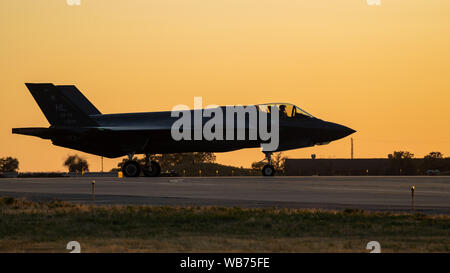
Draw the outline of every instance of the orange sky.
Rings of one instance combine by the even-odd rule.
[[[420,157],[431,151],[440,151],[450,156],[450,33],[450,0],[382,0],[382,6],[368,6],[365,0],[158,0],[81,0],[81,6],[68,6],[65,0],[2,0],[0,4],[0,118],[0,156],[19,157],[21,171],[64,171],[62,163],[65,156],[75,153],[82,154],[88,159],[93,171],[100,170],[100,158],[54,146],[48,141],[36,138],[10,134],[13,127],[49,126],[23,82],[52,82],[56,84],[74,84],[104,113],[169,110],[176,104],[193,105],[193,96],[203,96],[203,104],[251,104],[275,101],[290,102],[299,106],[317,117],[346,125],[358,131],[354,136],[356,157],[383,157],[395,150],[408,150]],[[350,157],[350,137],[328,145],[285,152],[288,157],[309,157],[313,152],[319,157]],[[248,166],[264,156],[257,148],[216,155],[219,162],[239,166]],[[105,159],[105,171],[114,167],[118,160]]]

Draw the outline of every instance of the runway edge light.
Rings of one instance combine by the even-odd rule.
[[[412,208],[413,214],[415,211],[414,196],[415,187],[414,185],[410,187],[411,192]]]
[[[95,180],[92,180],[91,184],[92,186],[92,201],[95,201]]]

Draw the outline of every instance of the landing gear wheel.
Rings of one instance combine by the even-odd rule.
[[[123,171],[124,176],[129,177],[137,177],[139,176],[141,172],[141,168],[138,162],[131,160],[126,162],[125,162],[122,168],[122,173]]]
[[[264,176],[274,176],[275,170],[273,166],[271,165],[265,165],[262,170],[263,177]]]
[[[159,175],[161,171],[160,165],[155,161],[150,161],[149,166],[144,166],[143,168],[143,172],[145,176],[150,177],[155,177],[159,176]]]

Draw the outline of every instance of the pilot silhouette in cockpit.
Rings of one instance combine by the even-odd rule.
[[[280,114],[280,118],[287,118],[288,116],[286,110],[286,105],[281,105],[279,106]]]

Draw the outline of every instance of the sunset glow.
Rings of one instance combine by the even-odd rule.
[[[355,158],[385,157],[394,150],[408,150],[420,158],[432,151],[439,151],[450,157],[450,1],[431,0],[385,1],[379,6],[369,6],[365,0],[340,1],[330,0],[216,0],[212,1],[202,0],[82,0],[80,6],[70,6],[63,0],[9,0],[0,2],[0,71],[2,78],[0,82],[0,156],[18,157],[21,171],[64,171],[63,160],[69,154],[80,154],[89,160],[91,171],[100,171],[101,158],[52,145],[50,141],[12,134],[12,127],[48,127],[47,121],[25,86],[24,82],[47,82],[76,85],[102,113],[146,112],[172,109],[173,105],[184,104],[193,107],[193,96],[202,96],[204,105],[243,105],[282,101],[295,104],[316,117],[354,128]],[[284,152],[290,158],[309,158],[312,153],[319,158],[350,158],[350,137],[326,145]],[[215,155],[219,163],[247,167],[264,157],[258,148]],[[104,171],[114,168],[120,159],[104,159]]]

